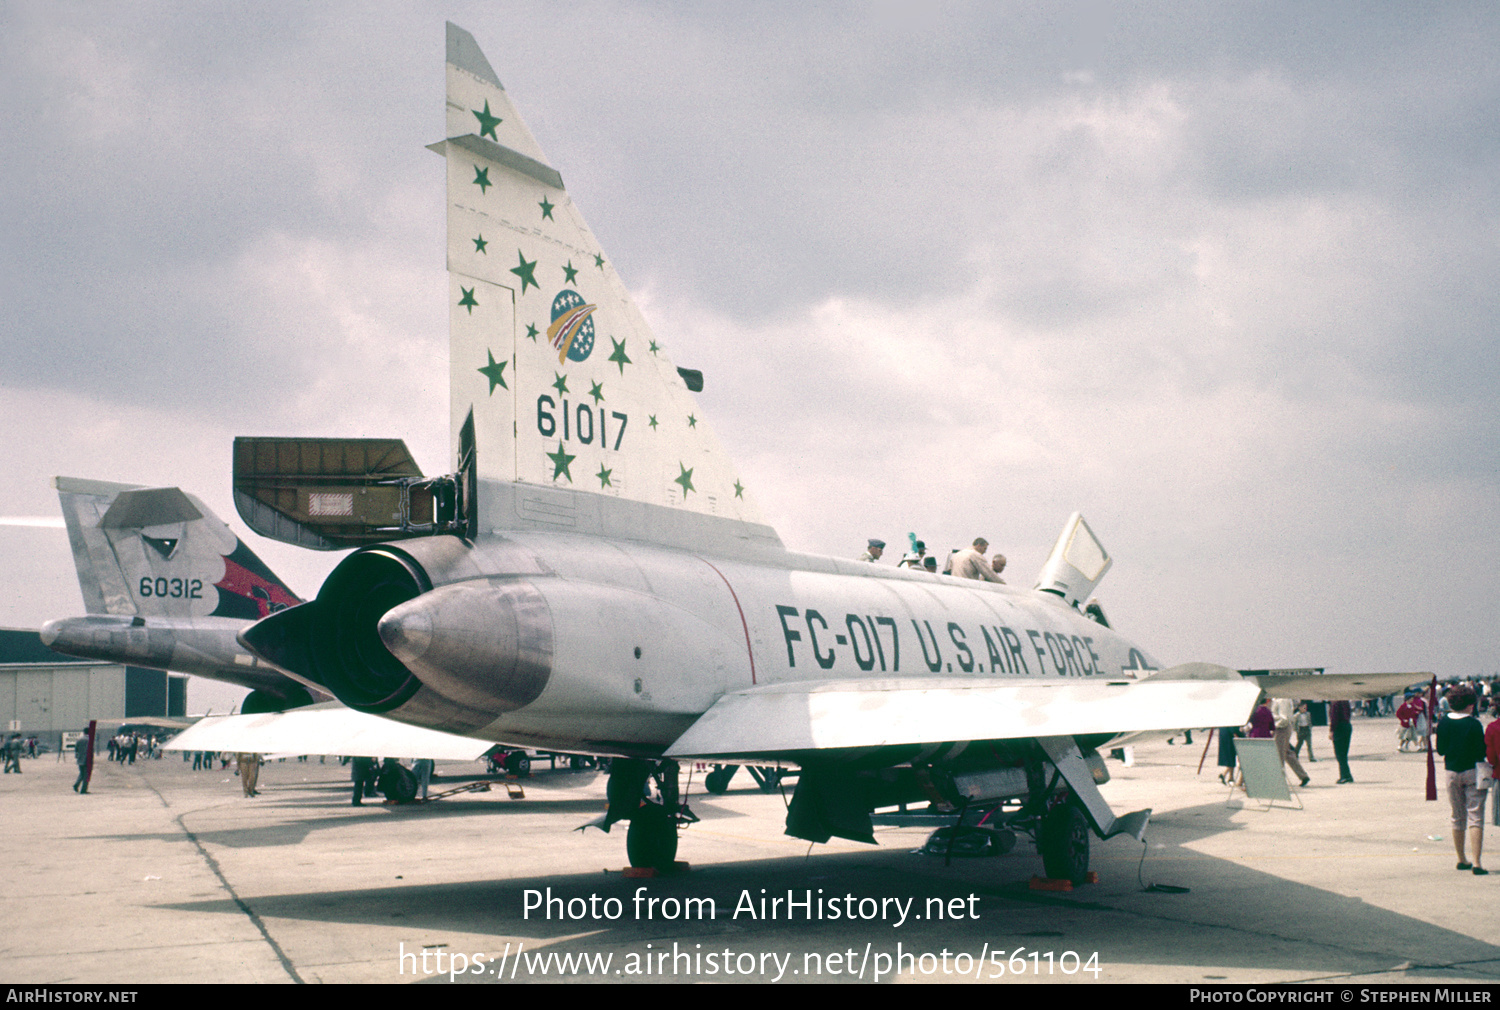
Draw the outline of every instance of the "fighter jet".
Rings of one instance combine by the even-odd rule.
[[[65,654],[210,677],[253,689],[241,707],[246,712],[278,711],[332,697],[325,692],[314,691],[259,659],[239,644],[236,636],[256,619],[302,602],[201,500],[174,487],[148,487],[64,477],[54,478],[88,616],[49,621],[39,632],[45,645]]]
[[[472,35],[448,24],[445,138],[429,146],[446,163],[453,472],[439,476],[348,464],[381,454],[363,440],[237,438],[235,449],[235,504],[252,530],[313,549],[358,548],[331,572],[314,600],[267,615],[240,636],[255,655],[361,712],[501,743],[614,756],[603,825],[629,820],[627,851],[635,866],[670,867],[684,814],[677,765],[683,759],[793,765],[801,770],[786,822],[789,835],[821,842],[835,835],[873,843],[872,810],[929,801],[945,811],[998,804],[997,819],[1036,836],[1049,876],[1084,879],[1091,835],[1143,834],[1149,810],[1117,818],[1100,795],[1101,747],[1134,733],[1244,723],[1260,688],[1224,667],[1196,664],[1164,670],[1148,652],[1081,610],[1113,562],[1084,519],[1073,515],[1031,590],[791,552],[760,516],[752,489],[724,451],[694,398],[703,376],[672,364],[668,343],[653,333]]]

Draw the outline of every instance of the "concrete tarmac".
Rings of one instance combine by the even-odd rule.
[[[24,774],[0,777],[7,871],[0,880],[0,978],[13,983],[280,982],[450,982],[590,981],[1303,982],[1500,982],[1500,877],[1455,872],[1446,798],[1424,802],[1425,756],[1395,753],[1395,721],[1356,719],[1351,784],[1340,786],[1324,729],[1301,810],[1227,804],[1211,751],[1197,775],[1202,746],[1137,746],[1133,768],[1112,760],[1105,794],[1119,813],[1148,805],[1156,810],[1144,849],[1128,837],[1094,843],[1093,866],[1102,880],[1069,893],[1037,892],[1027,886],[1042,867],[1028,838],[1007,856],[952,861],[915,854],[925,829],[877,829],[878,848],[844,842],[812,847],[783,835],[784,798],[761,793],[742,770],[724,797],[706,796],[696,773],[689,802],[701,821],[684,831],[679,852],[692,871],[665,879],[625,879],[624,824],[611,833],[572,830],[603,811],[604,778],[595,772],[537,771],[514,801],[501,789],[412,807],[351,806],[347,768],[289,760],[262,768],[259,797],[244,799],[232,771],[193,772],[176,754],[126,768],[101,761],[88,797],[72,794],[73,761],[24,760]],[[435,790],[476,772],[478,766],[441,764]]]

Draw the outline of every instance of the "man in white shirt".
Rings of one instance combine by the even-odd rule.
[[[975,540],[971,548],[960,552],[953,557],[952,575],[956,577],[1000,583],[1002,581],[983,556],[988,549],[988,542],[981,537]]]
[[[1274,738],[1277,752],[1283,768],[1289,764],[1304,788],[1310,779],[1290,746],[1291,735],[1294,729],[1295,711],[1294,701],[1286,698],[1277,698],[1272,701],[1271,709],[1274,720]]]

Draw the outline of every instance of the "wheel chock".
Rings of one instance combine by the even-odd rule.
[[[1071,880],[1064,879],[1045,878],[1033,875],[1029,885],[1031,890],[1069,892],[1075,888]],[[1097,871],[1088,871],[1083,883],[1092,884],[1097,884],[1101,881]]]
[[[653,867],[624,867],[621,871],[621,876],[628,879],[645,878],[683,874],[690,871],[691,865],[688,861],[679,860],[674,862],[670,869],[660,869]]]

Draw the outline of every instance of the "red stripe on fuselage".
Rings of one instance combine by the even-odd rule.
[[[757,684],[751,641],[748,631],[748,625],[736,593],[729,581],[718,568],[704,559],[705,564],[715,571],[724,582],[730,592],[740,616],[747,646],[747,655],[749,659],[752,685]]]

